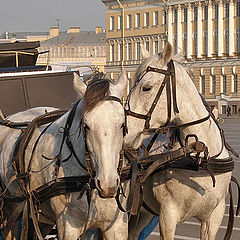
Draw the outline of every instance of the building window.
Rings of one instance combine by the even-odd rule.
[[[225,29],[225,51],[228,55],[229,51],[229,29]]]
[[[118,61],[122,61],[123,53],[123,45],[124,44],[120,43],[118,45]]]
[[[196,31],[195,33],[194,31],[194,55],[197,55],[197,49],[198,45],[197,40],[198,40],[197,37],[198,36]]]
[[[215,94],[216,92],[216,76],[214,76],[216,75],[212,76],[212,89],[211,93]]]
[[[110,28],[109,28],[112,32],[114,29],[114,16],[110,16]]]
[[[110,44],[110,62],[114,62],[114,58],[115,60],[114,55],[114,44]]]
[[[219,9],[219,5],[218,4],[214,4],[214,19],[218,19]]]
[[[198,7],[194,7],[194,22],[197,22],[198,18]]]
[[[215,30],[214,33],[214,53],[217,54],[218,52],[218,30]]]
[[[177,52],[177,35],[175,32],[174,37],[174,54],[177,54],[178,50]]]
[[[208,6],[206,4],[204,7],[204,20],[208,20]]]
[[[205,94],[205,76],[202,76],[201,78],[202,92],[200,93]]]
[[[176,9],[174,9],[174,23],[177,24],[178,12],[178,10]]]
[[[239,17],[240,17],[240,2],[239,0],[236,4],[236,16]]]
[[[145,44],[145,46],[148,52],[150,50],[150,46],[149,41],[150,40],[146,39]]]
[[[127,15],[127,29],[131,29],[132,27],[132,15]]]
[[[186,8],[185,7],[183,11],[184,13],[184,22],[187,23],[187,17],[188,9]]]
[[[229,3],[226,3],[225,6],[225,18],[229,18]]]
[[[135,26],[136,28],[140,28],[140,13],[136,13],[135,16]]]
[[[240,53],[240,29],[239,27],[236,31],[236,52],[239,53]]]
[[[118,30],[122,29],[122,16],[118,16]]]
[[[222,114],[226,114],[226,109],[227,109],[226,105],[222,105]]]
[[[237,114],[237,105],[232,105],[232,112],[233,114]]]
[[[158,11],[154,11],[153,14],[153,26],[157,26],[159,23],[159,19],[158,16],[159,18]],[[163,23],[164,24],[167,24],[165,23],[164,22],[163,20]]]
[[[186,57],[187,53],[187,32],[184,32],[184,39],[183,37],[184,41],[184,54]]]
[[[226,93],[227,91],[227,80],[226,75],[223,75],[223,93]]]
[[[167,14],[165,10],[162,12],[163,18],[163,24],[166,25],[167,23]]]
[[[200,76],[199,88],[199,92],[202,94],[205,94],[205,76]]]
[[[207,55],[208,49],[208,32],[206,31],[204,31],[204,55]]]
[[[112,71],[110,74],[110,79],[114,80],[113,79],[113,76],[114,78],[113,73]]]
[[[140,42],[136,42],[135,45],[135,60],[140,60]]]
[[[149,27],[149,12],[145,12],[147,13],[144,13],[144,27]]]
[[[158,40],[156,40],[152,43],[154,44],[153,49],[153,53],[154,55],[159,53],[159,50],[158,46],[159,44]]]
[[[237,93],[238,81],[238,76],[236,73],[234,76],[233,92],[233,93]]]
[[[128,61],[132,61],[132,43],[127,43],[127,59]]]

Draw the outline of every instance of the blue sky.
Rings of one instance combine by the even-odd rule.
[[[57,26],[57,20],[55,19],[60,19],[60,30],[63,31],[68,29],[72,26],[76,27],[80,26],[81,30],[93,30],[97,26],[102,26],[105,30],[105,7],[101,0],[32,0],[0,0],[0,33],[7,31],[10,32],[20,32],[31,31],[42,32],[49,31],[50,26]]]

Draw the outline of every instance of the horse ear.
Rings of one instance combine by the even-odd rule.
[[[127,90],[128,83],[128,79],[125,71],[124,69],[119,76],[118,83],[115,85],[111,84],[110,86],[110,90],[111,94],[116,96],[121,99],[122,99]]]
[[[76,91],[80,97],[81,98],[83,98],[86,90],[87,86],[81,79],[78,74],[77,75],[74,71],[73,75],[74,74],[73,84]]]
[[[150,57],[151,55],[143,44],[140,44],[141,54],[144,60],[145,59],[146,59]]]
[[[172,45],[168,42],[166,42],[164,49],[162,53],[162,59],[165,63],[166,64],[171,60],[172,56]]]

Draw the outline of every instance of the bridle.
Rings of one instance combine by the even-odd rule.
[[[131,111],[130,104],[130,99],[131,93],[134,88],[136,85],[132,88],[130,93],[128,96],[127,103],[128,109],[126,110],[125,111],[127,115],[137,118],[145,120],[145,122],[144,127],[142,132],[151,134],[152,133],[159,133],[161,132],[166,133],[166,131],[169,131],[178,128],[185,127],[193,125],[198,124],[207,120],[210,118],[210,113],[208,116],[198,120],[183,124],[179,125],[169,125],[170,121],[171,121],[172,105],[172,98],[173,100],[173,106],[174,112],[175,114],[179,113],[179,110],[177,105],[176,88],[176,80],[174,64],[173,60],[169,60],[171,61],[167,64],[167,70],[155,68],[148,66],[146,70],[143,75],[142,75],[138,81],[139,82],[148,72],[152,72],[159,73],[165,75],[164,79],[161,85],[147,114],[142,114]],[[150,128],[150,121],[152,117],[153,112],[156,106],[165,87],[166,87],[167,99],[167,108],[168,114],[166,122],[164,125],[157,128]],[[172,89],[171,87],[172,84]]]
[[[86,125],[82,127],[83,131],[83,135],[85,144],[85,154],[86,164],[86,168],[90,176],[90,179],[94,179],[95,175],[94,167],[92,162],[91,155],[89,149],[87,145],[87,133],[86,135],[87,130],[87,126]],[[119,176],[121,175],[121,171],[123,163],[124,147],[123,145],[122,147],[122,151],[121,149],[119,163],[117,170]],[[123,107],[123,104],[121,100],[118,97],[114,96],[107,96],[102,100],[107,101],[114,101],[119,102]],[[123,138],[126,134],[126,130],[127,132],[126,125],[126,112],[125,115],[125,122],[123,128]]]

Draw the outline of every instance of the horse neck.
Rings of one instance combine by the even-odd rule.
[[[179,125],[201,119],[207,117],[209,113],[204,105],[200,96],[192,80],[186,72],[181,66],[176,67],[176,72],[180,73],[182,77],[177,77],[177,101],[179,109],[179,114],[176,118],[177,125]],[[211,157],[212,156],[218,154],[222,148],[222,141],[219,129],[213,119],[211,118],[201,123],[184,128],[180,128],[181,141],[183,142],[188,134],[193,134],[197,135],[198,139],[204,143],[208,148]],[[229,156],[227,150],[223,147],[222,154],[218,157],[225,157]]]
[[[71,142],[75,153],[83,165],[85,165],[85,146],[83,138],[83,131],[82,133],[80,122],[81,124],[81,103],[79,103],[75,112],[73,120],[69,130],[69,136]],[[61,164],[64,167],[63,172],[69,172],[70,175],[86,175],[86,171],[81,167],[74,155],[70,152],[73,151],[69,149],[66,145],[66,141],[68,136],[66,137],[65,137],[62,149],[60,149],[60,144],[58,147],[61,152],[61,156],[63,160],[67,158],[71,154],[72,155],[71,156],[65,163]],[[59,123],[60,127],[65,127],[69,117],[69,114],[71,114],[71,109],[69,112],[64,115]],[[63,132],[60,136],[60,141],[62,144],[62,141],[64,137],[64,133]],[[59,131],[59,128],[56,130]]]

